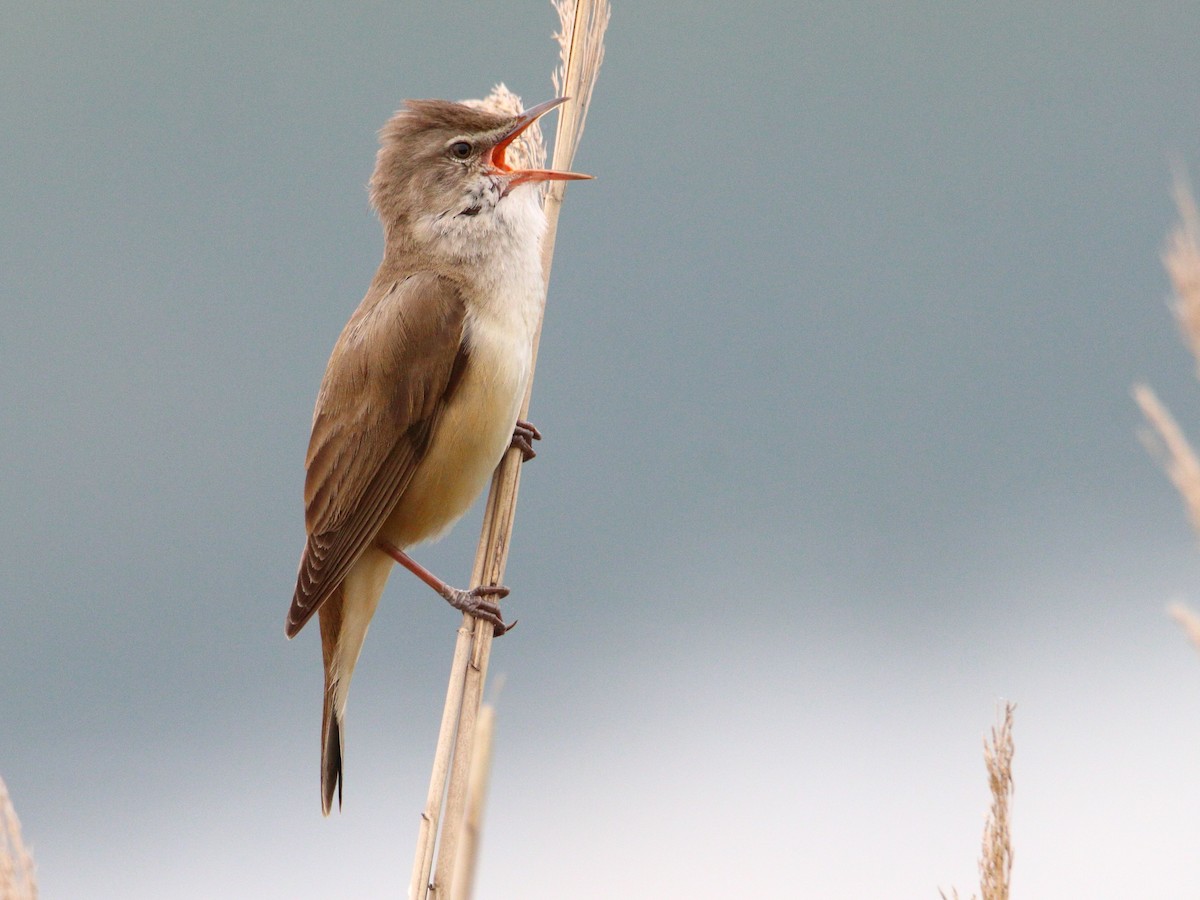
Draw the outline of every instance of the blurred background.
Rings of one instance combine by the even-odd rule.
[[[1014,897],[1194,897],[1200,894],[1200,659],[1163,608],[1200,599],[1200,550],[1170,485],[1140,444],[1131,384],[1144,379],[1200,435],[1200,390],[1171,316],[1160,252],[1173,219],[1171,166],[1200,167],[1200,10],[1193,5],[707,4],[617,3],[578,168],[598,180],[571,186],[563,212],[531,417],[547,436],[524,476],[504,609],[522,625],[494,647],[491,676],[504,676],[478,897],[720,897],[929,898],[953,886],[970,894],[988,801],[981,742],[1004,700],[1017,702]],[[312,405],[330,347],[372,277],[383,242],[365,195],[379,128],[406,97],[478,98],[501,80],[531,103],[550,98],[556,19],[548,3],[170,4],[13,4],[0,34],[0,298],[0,762],[49,898],[386,897],[405,893],[459,616],[406,573],[394,574],[364,649],[348,708],[345,809],[324,821],[317,802],[321,676],[316,628],[287,643],[282,630],[303,538],[300,491]],[[454,583],[467,580],[478,532],[478,510],[418,558]]]

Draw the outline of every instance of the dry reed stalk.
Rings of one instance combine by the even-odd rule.
[[[433,865],[438,829],[465,694],[469,660],[472,652],[475,620],[469,616],[464,616],[458,632],[425,807],[422,814],[409,891],[409,898],[422,898],[429,889],[429,880]],[[515,168],[542,168],[545,161],[545,147],[540,126],[536,121],[509,147],[509,161]],[[503,84],[498,84],[485,100],[467,100],[466,104],[502,113],[517,113],[523,109],[522,100]],[[496,481],[495,475],[484,518],[485,532],[493,516]],[[478,553],[471,580],[472,585],[481,584],[480,557]]]
[[[409,893],[411,900],[451,896],[466,799],[478,714],[490,655],[492,628],[476,626],[475,620],[466,615],[458,633],[427,802],[422,816]],[[561,66],[554,76],[555,88],[572,99],[560,108],[552,168],[569,170],[586,118],[587,109],[603,55],[603,37],[610,15],[607,0],[554,0],[560,20],[559,39]],[[492,478],[471,582],[472,586],[502,584],[513,524],[520,476],[520,453],[508,452]],[[544,201],[547,225],[542,245],[543,282],[548,289],[558,217],[565,190],[564,182],[550,182]],[[530,383],[519,415],[527,419],[541,330],[540,316],[533,343]],[[527,147],[525,152],[536,153],[536,147]],[[443,823],[438,840],[439,819]]]
[[[470,900],[473,889],[481,839],[483,815],[491,772],[492,750],[495,727],[495,707],[490,704],[483,704],[480,709],[476,725],[475,745],[469,778],[465,824],[456,862],[453,883],[453,900]]]
[[[38,892],[33,858],[24,845],[20,824],[3,779],[0,779],[0,900],[36,900]]]

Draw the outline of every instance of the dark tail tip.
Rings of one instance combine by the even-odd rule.
[[[322,811],[325,816],[329,815],[332,807],[334,794],[336,789],[339,811],[342,804],[342,747],[341,724],[333,706],[332,696],[327,696],[324,711],[322,735],[321,780]]]

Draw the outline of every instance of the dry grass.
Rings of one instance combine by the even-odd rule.
[[[992,802],[983,837],[982,855],[980,860],[981,892],[983,900],[1008,900],[1013,858],[1009,819],[1009,807],[1013,792],[1012,762],[1015,748],[1012,732],[1014,705],[1008,702],[1005,707],[1003,719],[999,726],[992,729],[990,739],[984,741],[984,753]]]
[[[1162,261],[1172,282],[1175,294],[1173,309],[1185,340],[1197,361],[1198,371],[1200,373],[1200,216],[1190,188],[1182,174],[1176,176],[1174,194],[1181,221],[1169,237]]]
[[[1149,386],[1136,385],[1132,393],[1151,429],[1142,433],[1142,439],[1149,452],[1158,460],[1185,502],[1193,528],[1200,534],[1200,461],[1174,418]]]
[[[1010,804],[1014,790],[1012,763],[1015,748],[1012,731],[1014,704],[1006,703],[1001,723],[991,729],[990,738],[984,739],[984,757],[992,800],[983,835],[980,862],[980,895],[983,900],[1009,900],[1013,855],[1010,826]],[[943,900],[958,900],[960,894],[953,888],[948,896],[944,891],[939,891]]]
[[[38,893],[33,858],[24,845],[20,824],[3,779],[0,779],[0,900],[36,900]]]
[[[1173,309],[1185,342],[1191,350],[1200,371],[1200,218],[1191,191],[1182,177],[1176,177],[1174,194],[1181,221],[1169,237],[1163,255],[1163,263],[1170,277],[1175,294]],[[1186,503],[1193,526],[1200,532],[1200,461],[1173,417],[1148,386],[1136,385],[1133,393],[1151,429],[1142,437],[1151,451],[1161,462]]]
[[[1192,193],[1183,175],[1176,175],[1174,192],[1180,221],[1169,237],[1163,255],[1163,263],[1172,283],[1175,296],[1173,309],[1185,342],[1195,358],[1200,374],[1200,216]],[[1136,384],[1133,395],[1150,427],[1141,437],[1151,453],[1161,464],[1185,503],[1193,529],[1200,535],[1200,460],[1174,418],[1148,386]],[[1200,649],[1200,616],[1181,604],[1173,604],[1167,611],[1184,629],[1190,640]]]
[[[559,16],[560,29],[554,36],[560,46],[560,65],[553,74],[552,81],[558,95],[571,97],[573,102],[564,108],[560,117],[555,142],[555,168],[569,169],[583,132],[592,94],[604,56],[604,35],[612,13],[606,0],[554,0],[553,4]]]
[[[1191,642],[1200,650],[1200,615],[1181,603],[1173,603],[1168,608],[1168,614],[1180,625]]]

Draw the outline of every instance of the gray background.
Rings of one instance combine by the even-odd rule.
[[[1200,13],[1193,4],[711,4],[619,3],[578,167],[599,180],[571,187],[563,214],[532,415],[547,437],[524,479],[505,607],[522,626],[495,646],[492,673],[505,676],[480,897],[935,897],[937,886],[971,889],[987,797],[980,741],[1002,699],[1017,700],[1016,896],[1179,897],[1200,894],[1200,660],[1162,610],[1171,599],[1196,599],[1199,553],[1171,488],[1139,444],[1130,384],[1146,378],[1197,433],[1200,395],[1170,316],[1159,254],[1172,219],[1171,161],[1200,166]],[[349,706],[345,811],[322,821],[316,789],[321,672],[315,628],[286,643],[282,627],[302,540],[300,488],[311,407],[330,346],[370,280],[382,243],[365,198],[378,129],[404,97],[480,97],[501,79],[532,103],[550,97],[555,18],[545,2],[373,4],[9,4],[0,33],[0,297],[0,760],[50,898],[402,897],[458,618],[410,576],[395,574],[366,645]],[[468,576],[479,512],[418,557],[454,582]]]

